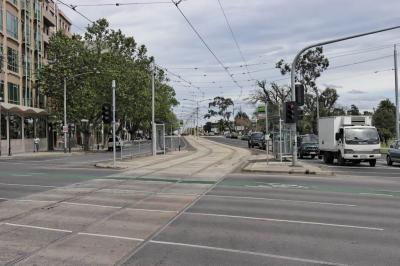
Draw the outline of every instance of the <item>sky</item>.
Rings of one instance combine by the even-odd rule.
[[[234,101],[236,110],[240,109],[250,114],[254,112],[255,106],[248,103],[247,99],[255,90],[255,80],[275,81],[282,85],[289,85],[289,79],[274,68],[276,62],[283,58],[286,62],[291,62],[297,52],[307,45],[326,40],[400,25],[400,1],[396,0],[334,0],[185,0],[180,3],[179,7],[218,59],[218,61],[199,39],[177,8],[167,0],[160,0],[161,4],[148,4],[155,0],[120,0],[118,3],[148,3],[133,5],[101,5],[117,3],[109,0],[93,1],[72,1],[63,3],[77,5],[76,10],[93,20],[106,17],[113,28],[122,30],[126,35],[133,36],[137,43],[146,45],[150,55],[154,56],[157,64],[167,69],[168,76],[181,104],[176,110],[179,117],[186,119],[193,115],[195,105],[194,101],[200,101],[201,117],[207,110],[208,99],[218,96],[231,97]],[[394,44],[400,44],[400,29],[325,46],[324,53],[330,62],[330,66],[317,81],[320,90],[330,87],[336,88],[340,96],[338,104],[346,108],[355,103],[361,110],[371,110],[376,107],[380,100],[388,98],[394,101]],[[82,16],[65,6],[60,6],[73,22],[72,32],[81,33],[88,23]],[[225,20],[224,12],[239,47],[238,49]],[[78,6],[92,3],[96,6]]]

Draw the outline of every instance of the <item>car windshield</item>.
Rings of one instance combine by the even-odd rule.
[[[252,137],[256,139],[259,139],[263,137],[263,134],[261,133],[256,133],[252,134]]]
[[[350,129],[345,129],[345,138],[346,144],[379,144],[379,136],[377,130],[374,128],[354,128]]]

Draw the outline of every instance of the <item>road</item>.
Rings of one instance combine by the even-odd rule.
[[[240,162],[239,157],[249,153],[248,149],[235,148],[242,143],[231,139],[232,146],[220,145],[217,141],[228,143],[226,139],[216,137],[212,143],[201,138],[197,141],[191,140],[197,150],[178,157],[171,157],[158,161],[141,158],[135,159],[135,167],[129,170],[97,170],[81,164],[76,165],[77,169],[49,169],[35,175],[36,168],[30,171],[31,176],[12,177],[8,174],[1,174],[3,182],[15,182],[21,185],[0,204],[0,264],[18,265],[225,265],[400,265],[400,255],[398,251],[400,240],[400,175],[349,175],[341,172],[333,176],[257,174],[242,173],[235,168]],[[41,168],[54,168],[54,162],[43,162]],[[39,184],[38,188],[28,184]],[[5,187],[0,193],[7,193]]]

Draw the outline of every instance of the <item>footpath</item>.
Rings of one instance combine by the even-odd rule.
[[[292,161],[283,160],[282,162],[276,160],[272,155],[262,154],[256,154],[258,155],[253,155],[249,158],[247,163],[243,166],[242,171],[246,172],[265,173],[290,174],[299,174],[322,175],[334,175],[333,172],[308,163],[303,161],[298,161],[296,166],[292,166]],[[268,155],[268,160],[266,159]]]

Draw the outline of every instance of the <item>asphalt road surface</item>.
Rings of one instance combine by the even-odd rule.
[[[118,261],[118,265],[369,265],[400,265],[399,245],[400,241],[400,175],[384,174],[355,175],[344,172],[331,176],[230,173],[220,182],[200,182],[195,180],[179,184],[174,182],[172,173],[188,174],[196,159],[184,158],[174,164],[168,165],[170,172],[164,176],[159,171],[155,182],[153,173],[148,174],[149,179],[120,180],[115,176],[122,175],[121,171],[94,169],[88,164],[69,162],[67,167],[53,161],[23,165],[17,161],[0,164],[1,195],[5,198],[24,198],[24,204],[38,204],[58,195],[45,193],[55,189],[61,192],[67,188],[72,191],[104,187],[88,196],[82,196],[59,203],[53,208],[43,208],[34,213],[14,218],[13,223],[0,224],[0,263],[12,256],[21,256],[6,265],[67,265],[73,262],[77,265],[94,265],[100,261],[106,266]],[[90,186],[70,187],[80,180],[89,180]],[[133,200],[138,201],[133,209],[125,209],[126,204]],[[206,159],[213,154],[205,151],[198,158]],[[150,228],[161,226],[155,233],[148,234]],[[85,224],[93,223],[92,219],[99,220],[86,229]],[[360,169],[348,168],[352,174]],[[218,172],[218,162],[213,162],[216,166],[214,173]],[[10,210],[3,208],[0,216]],[[214,138],[225,143],[230,140]],[[232,140],[235,146],[241,144],[236,140]],[[369,173],[372,168],[366,166],[365,171]],[[388,173],[399,170],[393,167]],[[232,157],[224,151],[223,156]],[[15,209],[23,206],[14,204]]]

